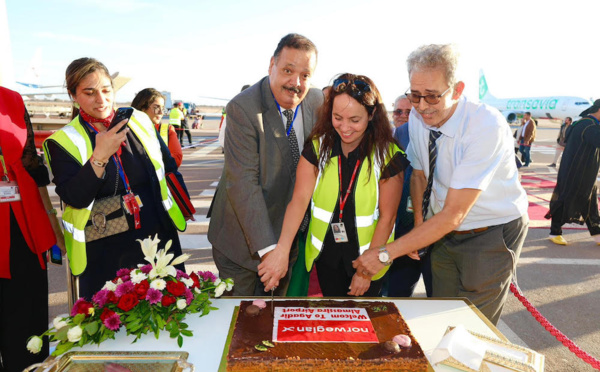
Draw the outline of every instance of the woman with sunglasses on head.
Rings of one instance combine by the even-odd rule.
[[[166,111],[165,106],[165,98],[160,92],[152,88],[145,88],[136,95],[131,105],[136,109],[145,112],[149,117],[153,123],[159,135],[167,145],[178,168],[181,164],[183,155],[182,154],[182,149],[178,139],[177,134],[173,126],[168,123],[161,123],[161,119]]]
[[[106,67],[100,62],[92,58],[81,58],[72,62],[66,69],[66,85],[70,96],[76,105],[71,122],[49,137],[44,143],[45,156],[53,174],[56,192],[64,203],[63,222],[65,229],[65,242],[72,274],[78,277],[78,296],[88,300],[116,275],[116,271],[122,268],[132,268],[144,262],[144,255],[137,240],[158,236],[162,247],[171,239],[172,244],[169,252],[179,257],[182,253],[177,231],[185,231],[186,223],[181,211],[168,191],[165,173],[174,172],[183,181],[165,143],[161,140],[147,115],[134,109],[131,118],[122,120],[112,127],[111,122],[116,115],[113,107],[114,93],[112,79]],[[178,269],[184,270],[184,265],[178,265]]]
[[[279,279],[285,275],[289,250],[307,207],[311,202],[311,220],[306,241],[305,264],[309,272],[315,264],[323,296],[379,296],[381,288],[381,279],[387,267],[372,278],[352,269],[352,261],[368,249],[378,249],[392,239],[396,213],[401,195],[404,170],[408,164],[404,152],[399,149],[392,136],[386,110],[377,88],[368,77],[345,73],[335,79],[328,97],[321,108],[317,122],[309,138],[306,142],[298,166],[293,197],[286,211],[281,235],[276,248],[265,257],[259,267],[259,273],[267,291],[277,285]],[[387,265],[392,264],[386,251],[380,251],[380,259]]]

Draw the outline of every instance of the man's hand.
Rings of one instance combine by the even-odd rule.
[[[289,253],[288,253],[278,245],[275,249],[264,255],[261,259],[261,264],[258,265],[258,274],[261,278],[261,280],[265,287],[265,292],[268,292],[278,286],[279,286],[279,280],[285,276],[287,272],[289,263]]]
[[[371,277],[356,272],[353,277],[350,287],[350,291],[346,294],[354,296],[362,296],[369,289],[371,282]]]
[[[355,260],[354,260],[352,264],[356,271],[362,275],[370,278],[379,272],[384,266],[379,260],[379,253],[377,249],[368,249],[360,256]]]

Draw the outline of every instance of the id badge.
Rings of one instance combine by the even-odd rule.
[[[341,223],[332,223],[332,230],[335,242],[338,243],[344,242],[348,242],[348,238],[346,233],[345,226],[343,222],[339,222]]]
[[[13,202],[21,200],[19,188],[16,181],[2,181],[0,184],[0,202]]]
[[[140,209],[143,205],[139,196],[134,194],[125,194],[127,195],[123,195],[123,205],[125,210],[128,214],[132,214],[131,207],[130,208],[131,203],[135,203]]]
[[[414,213],[412,202],[412,200],[410,196],[407,199],[407,203],[406,212],[413,213]]]

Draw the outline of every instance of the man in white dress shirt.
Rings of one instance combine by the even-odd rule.
[[[382,268],[386,258],[394,258],[410,253],[410,257],[417,257],[416,250],[432,245],[431,258],[434,297],[468,297],[492,323],[497,324],[512,280],[528,226],[526,193],[520,184],[514,158],[513,137],[503,116],[494,108],[469,101],[462,95],[465,84],[456,79],[457,55],[451,45],[426,45],[416,50],[407,58],[410,86],[407,95],[414,107],[410,115],[410,142],[407,155],[414,169],[411,180],[411,195],[414,213],[415,227],[412,231],[378,250],[369,250],[355,261],[354,266],[368,275]],[[429,165],[431,136],[438,139],[433,141],[433,163]],[[422,212],[423,201],[429,199],[425,217]],[[430,179],[430,169],[432,165],[434,170]]]

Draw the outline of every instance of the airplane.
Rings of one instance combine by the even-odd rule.
[[[480,70],[479,83],[479,98],[480,102],[487,104],[498,109],[505,117],[509,123],[513,123],[517,121],[517,116],[530,111],[533,118],[559,119],[564,121],[566,117],[570,117],[574,120],[579,117],[580,113],[592,105],[590,101],[584,98],[572,96],[557,96],[535,97],[509,98],[500,99],[493,96],[490,92],[482,69]]]

